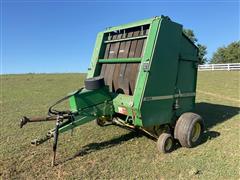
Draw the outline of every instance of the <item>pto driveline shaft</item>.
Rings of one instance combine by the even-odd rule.
[[[40,122],[49,121],[53,121],[57,120],[57,116],[53,116],[41,117],[33,117],[29,118],[25,116],[24,117],[20,119],[20,128],[24,127],[23,126],[29,122]],[[62,118],[60,119],[68,119],[69,117],[69,115],[64,115],[60,117]]]

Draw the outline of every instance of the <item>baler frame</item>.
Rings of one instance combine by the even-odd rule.
[[[108,28],[105,31],[98,33],[93,54],[84,87],[72,93],[58,101],[54,105],[50,107],[47,117],[30,118],[22,117],[20,127],[29,122],[50,121],[55,120],[56,124],[55,128],[49,131],[46,136],[33,142],[33,144],[38,145],[54,137],[53,150],[54,151],[52,165],[55,165],[57,143],[59,134],[96,119],[99,125],[103,125],[107,121],[133,129],[140,129],[155,139],[158,139],[157,146],[160,151],[165,153],[171,151],[175,140],[185,147],[193,147],[198,143],[200,135],[203,131],[204,124],[202,118],[198,115],[194,113],[188,113],[194,109],[195,104],[197,73],[198,57],[198,48],[182,31],[182,25],[171,21],[169,17],[162,16],[124,25]],[[58,111],[53,109],[54,106],[70,98],[70,110],[64,111]],[[133,78],[126,75],[127,67],[130,64],[135,66],[128,67],[128,72],[134,67],[135,77]],[[116,77],[120,79],[119,83],[122,87],[121,91],[114,89],[114,82]],[[125,56],[120,55],[121,42],[129,47],[121,50],[121,52],[125,51]],[[141,41],[141,47],[137,47],[138,41]],[[135,50],[131,51],[133,43]],[[117,65],[121,70],[116,70]],[[171,71],[166,69],[171,66]]]

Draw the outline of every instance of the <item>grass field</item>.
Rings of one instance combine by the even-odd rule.
[[[70,92],[81,87],[83,83],[84,75],[80,74],[44,74],[36,75],[32,74],[24,75],[2,75],[2,89],[3,97],[0,101],[1,105],[0,148],[0,173],[1,179],[44,179],[44,178],[55,179],[157,179],[240,179],[240,136],[239,132],[240,128],[239,101],[239,85],[240,72],[200,72],[198,78],[196,111],[205,119],[207,130],[204,134],[200,145],[192,149],[178,148],[170,154],[164,155],[157,152],[155,142],[141,135],[114,126],[100,127],[96,126],[95,121],[75,129],[72,137],[70,132],[60,135],[57,158],[58,165],[52,168],[50,165],[52,153],[52,143],[48,142],[38,147],[34,147],[30,145],[30,141],[35,138],[46,133],[48,129],[54,127],[54,122],[35,124],[30,124],[22,129],[19,128],[19,118],[23,115],[43,115],[47,113],[47,108],[56,100]]]

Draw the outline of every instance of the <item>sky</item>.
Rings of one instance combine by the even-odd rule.
[[[77,0],[71,1],[61,1],[47,0],[37,1],[33,0],[27,1],[20,0],[16,1],[8,0],[1,0],[1,74],[40,73],[58,73],[81,72],[86,72],[89,65],[94,47],[96,36],[98,32],[110,27],[162,15],[169,16],[172,20],[181,24],[186,28],[193,30],[197,38],[199,43],[206,45],[208,52],[207,57],[210,59],[215,51],[221,46],[225,46],[234,41],[239,40],[239,1],[233,1],[229,0],[221,1],[202,1],[198,0],[186,1],[145,1],[136,0],[128,1],[102,1],[81,1]]]

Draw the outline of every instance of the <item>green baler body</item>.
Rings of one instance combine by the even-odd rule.
[[[70,105],[72,111],[80,111],[85,108],[102,105],[99,110],[91,108],[91,112],[96,112],[97,116],[106,115],[124,115],[131,118],[135,126],[148,127],[165,124],[174,124],[176,120],[182,113],[193,110],[195,103],[195,98],[198,60],[198,49],[191,40],[188,39],[183,33],[182,25],[171,21],[168,17],[161,16],[133,23],[110,28],[98,34],[90,66],[88,72],[87,78],[99,76],[104,76],[105,83],[108,88],[101,90],[83,92],[71,98]]]

